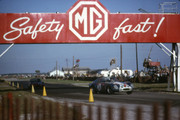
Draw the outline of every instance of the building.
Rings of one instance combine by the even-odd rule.
[[[64,77],[65,76],[63,71],[58,70],[54,70],[50,72],[49,71],[49,76],[52,77],[57,77],[55,76],[60,77]]]
[[[63,70],[64,74],[68,74],[73,75],[73,71],[74,71],[74,75],[82,76],[86,76],[90,70],[90,68],[86,67],[78,67],[76,68],[62,68],[62,72]]]
[[[101,69],[98,73],[98,76],[109,77],[115,76],[116,77],[121,75],[121,71],[120,68],[116,67],[116,68],[111,69],[113,70],[106,70],[108,69],[102,70]],[[133,77],[134,74],[132,70],[128,69],[124,69],[123,71],[122,69],[122,75],[126,77]]]
[[[102,70],[98,72],[100,76],[109,77],[109,74],[110,70]]]

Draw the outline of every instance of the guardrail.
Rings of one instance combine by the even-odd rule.
[[[3,95],[0,103],[0,120],[130,120],[149,120],[147,119],[154,120],[175,120],[173,119],[175,118],[171,119],[171,117],[174,113],[172,115],[171,110],[171,102],[165,102],[162,108],[163,114],[160,119],[160,106],[158,103],[154,103],[151,108],[152,109],[150,114],[151,118],[146,118],[146,116],[142,116],[143,112],[143,107],[138,107],[136,108],[134,116],[130,118],[128,117],[129,115],[127,108],[123,107],[117,108],[115,109],[111,106],[103,107],[99,105],[96,106],[92,103],[79,103],[57,102],[43,99],[27,98],[21,98],[23,99],[13,97],[12,93],[8,93],[7,97]],[[178,117],[177,120],[179,120],[180,119],[180,115],[178,113]]]

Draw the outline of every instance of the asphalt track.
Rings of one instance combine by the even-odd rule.
[[[128,95],[124,93],[117,93],[112,95],[104,94],[93,94],[94,100],[96,100],[104,102],[114,102],[119,103],[138,104],[145,104],[152,105],[153,103],[157,103],[162,104],[167,101],[170,101],[172,104],[172,106],[180,106],[180,95],[179,93],[165,92],[148,92],[135,90],[132,94]],[[89,99],[89,88],[70,85],[56,84],[46,84],[46,90],[48,97],[56,98],[71,99],[81,100],[88,101]],[[36,89],[36,94],[42,95],[43,91],[42,89]]]
[[[46,99],[52,99],[56,101],[63,102],[67,101],[71,103],[72,102],[85,103],[84,106],[83,110],[86,116],[87,110],[87,106],[85,105],[91,104],[95,106],[101,106],[104,111],[106,109],[108,105],[111,105],[114,109],[112,110],[117,111],[121,106],[125,107],[128,112],[128,117],[127,115],[128,120],[134,120],[136,114],[137,108],[139,106],[143,107],[143,115],[144,119],[151,120],[152,118],[152,114],[150,114],[152,111],[152,104],[155,103],[159,103],[159,111],[160,116],[159,114],[160,119],[163,119],[163,113],[162,104],[163,106],[164,102],[169,101],[171,102],[173,116],[172,114],[172,120],[177,119],[179,119],[180,96],[180,93],[166,92],[149,92],[136,89],[135,90],[131,95],[128,95],[124,93],[120,93],[111,95],[105,94],[93,94],[94,98],[94,103],[90,103],[88,102],[89,98],[89,88],[87,87],[83,87],[71,85],[63,84],[45,84],[46,87],[47,97],[43,97]],[[31,92],[31,90],[27,88],[28,82],[26,81],[19,81],[20,84],[23,84],[24,90],[27,91]],[[42,88],[39,89],[35,88],[35,94],[42,96],[43,92]],[[113,116],[118,116],[118,112],[114,112]],[[103,112],[102,115],[103,117],[107,117],[105,112]]]

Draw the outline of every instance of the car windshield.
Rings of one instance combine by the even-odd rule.
[[[41,82],[41,80],[39,79],[31,79],[30,82]]]
[[[105,82],[109,82],[110,80],[110,78],[106,77],[101,77],[103,78],[99,78],[94,81],[94,83]]]
[[[39,79],[37,79],[37,82],[41,82],[41,80]]]
[[[106,77],[104,77],[99,80],[102,82],[110,82],[110,78]]]
[[[116,78],[111,78],[110,81],[113,82],[118,82],[120,81]]]

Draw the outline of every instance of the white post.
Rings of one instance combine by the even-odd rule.
[[[176,84],[177,80],[176,79],[176,59],[174,55],[175,54],[175,50],[173,50],[173,79],[174,87],[174,91],[177,91]]]
[[[177,43],[178,50],[178,54],[177,67],[177,92],[180,92],[180,43]]]

